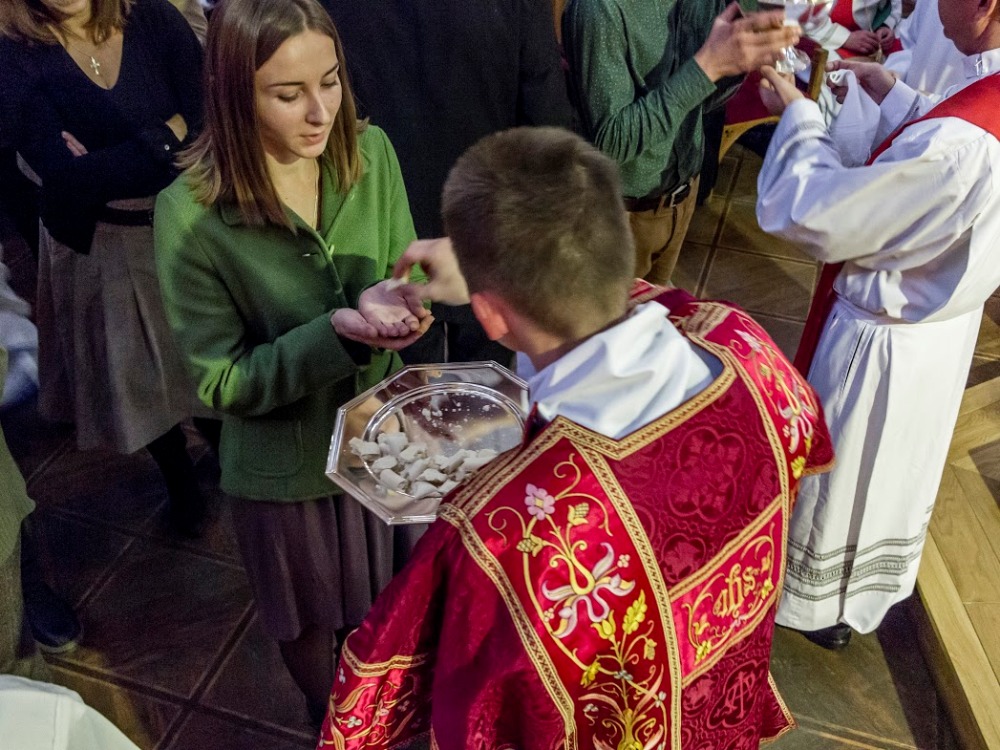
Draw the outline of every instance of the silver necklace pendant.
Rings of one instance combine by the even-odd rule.
[[[101,77],[100,69],[101,63],[92,55],[90,55],[90,65],[96,77]]]

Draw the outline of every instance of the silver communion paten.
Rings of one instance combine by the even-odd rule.
[[[410,444],[426,445],[428,455],[453,455],[459,451],[490,449],[500,453],[515,447],[521,442],[528,403],[527,384],[509,370],[493,362],[407,366],[338,409],[326,471],[328,477],[389,525],[427,523],[435,519],[440,497],[421,498],[384,486],[369,462],[354,454],[349,446],[353,437],[373,443],[381,433],[404,433]]]

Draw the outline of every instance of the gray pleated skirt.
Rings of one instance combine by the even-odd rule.
[[[197,407],[195,390],[165,318],[155,266],[152,226],[121,226],[98,223],[90,255],[79,255],[56,241],[41,227],[36,319],[39,330],[40,413],[49,420],[75,423],[79,449],[108,448],[123,453],[135,452],[192,414],[211,415],[202,407]],[[127,208],[151,207],[151,200],[129,201]]]

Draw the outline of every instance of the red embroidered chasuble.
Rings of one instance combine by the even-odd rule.
[[[1000,109],[1000,74],[992,74],[970,85],[939,103],[925,115],[902,125],[893,133],[872,153],[867,164],[872,164],[894,141],[906,128],[915,123],[935,118],[954,117],[976,125],[1000,140],[1000,119],[995,115]],[[834,284],[844,266],[842,262],[823,265],[817,287],[812,299],[802,337],[794,359],[795,366],[801,373],[808,374],[821,334],[836,298]]]
[[[347,639],[322,734],[320,748],[389,748],[429,733],[433,748],[605,749],[755,748],[794,724],[767,673],[774,615],[783,577],[787,524],[799,480],[804,474],[828,469],[833,459],[817,396],[755,322],[730,305],[698,301],[679,290],[664,291],[640,281],[633,301],[658,300],[682,333],[723,362],[722,375],[694,398],[625,438],[615,441],[560,417],[527,436],[522,447],[503,455],[448,498],[405,569],[381,596],[363,625]]]

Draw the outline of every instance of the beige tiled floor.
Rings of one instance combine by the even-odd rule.
[[[165,493],[155,465],[143,453],[128,457],[74,451],[70,434],[38,423],[27,410],[4,422],[39,506],[35,521],[43,533],[43,554],[63,593],[76,604],[87,633],[78,652],[52,659],[57,680],[72,687],[114,721],[144,749],[183,750],[254,748],[281,750],[314,746],[303,703],[281,664],[276,647],[261,634],[229,525],[227,505],[214,488],[217,468],[203,443],[193,444],[204,488],[213,495],[213,520],[204,538],[192,543],[176,541],[165,531],[162,518]],[[826,653],[790,631],[777,632],[772,669],[800,728],[775,744],[779,750],[831,750],[835,748],[954,748],[948,726],[918,647],[906,606],[896,609],[877,633],[857,638],[844,653]],[[756,315],[787,354],[796,348],[816,272],[815,264],[790,245],[765,236],[756,228],[752,209],[758,158],[738,148],[725,160],[717,193],[697,213],[674,281],[697,294],[728,298]],[[999,299],[986,323],[975,371],[983,373],[1000,365]]]

